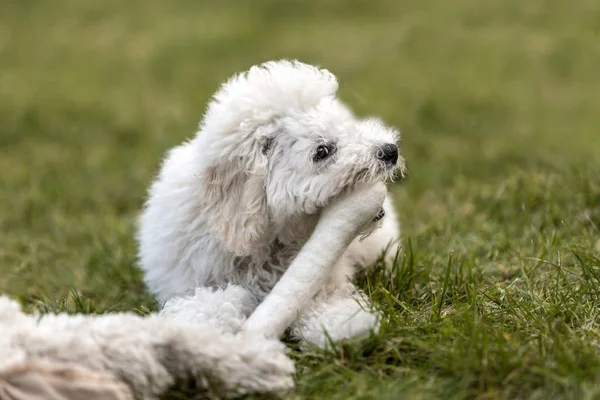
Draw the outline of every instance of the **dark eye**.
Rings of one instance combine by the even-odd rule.
[[[315,153],[313,157],[313,161],[318,161],[322,160],[326,158],[330,155],[332,149],[328,146],[322,145],[317,148]]]

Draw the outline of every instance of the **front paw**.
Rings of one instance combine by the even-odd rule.
[[[347,299],[343,298],[326,308],[302,317],[293,330],[294,335],[299,337],[304,342],[322,348],[327,348],[332,341],[335,342],[346,339],[365,337],[372,333],[378,334],[381,319],[379,314],[373,313],[362,308],[355,299]]]

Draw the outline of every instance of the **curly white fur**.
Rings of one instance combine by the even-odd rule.
[[[385,148],[396,148],[398,133],[375,119],[358,120],[335,95],[339,83],[329,71],[294,61],[267,62],[231,79],[214,95],[195,138],[169,151],[156,180],[152,185],[139,225],[139,257],[147,285],[167,310],[178,302],[195,302],[199,309],[196,318],[207,318],[226,331],[235,330],[268,295],[299,253],[308,261],[326,253],[309,250],[300,253],[313,233],[321,215],[338,198],[360,186],[389,180],[405,167],[401,157],[384,159]],[[369,304],[350,282],[357,265],[369,266],[383,253],[389,261],[393,256],[399,230],[390,199],[386,198],[383,205],[386,212],[381,228],[361,242],[354,232],[350,246],[341,236],[342,254],[333,265],[327,265],[327,282],[319,282],[320,292],[300,313],[291,327],[294,334],[311,343],[323,345],[328,335],[339,339],[362,334],[377,328],[377,318],[368,311]],[[205,307],[203,297],[221,296],[232,287],[245,292],[234,299],[219,298],[236,310],[232,314],[218,315]],[[287,324],[289,318],[273,315],[274,320]],[[318,152],[319,146],[327,149],[325,156]],[[214,293],[210,288],[225,289]]]
[[[284,331],[305,308],[308,303],[326,284],[338,260],[351,242],[363,231],[373,225],[372,220],[382,206],[386,192],[384,184],[379,183],[373,186],[365,186],[347,194],[324,209],[313,233],[271,292],[252,314],[244,326],[245,330],[259,332],[268,337],[279,337]]]
[[[155,399],[176,383],[192,379],[199,388],[208,389],[225,397],[254,392],[281,392],[292,387],[293,362],[286,357],[284,346],[279,342],[248,333],[233,335],[225,334],[209,324],[191,320],[181,323],[169,316],[151,315],[143,318],[130,313],[99,315],[25,315],[17,303],[5,297],[0,297],[0,373],[34,363],[48,363],[52,365],[69,365],[109,374],[129,385],[137,399]],[[185,304],[179,304],[176,308],[180,315],[191,315],[194,311],[187,308]],[[222,301],[217,304],[208,302],[206,307],[215,311],[225,311]],[[229,299],[237,297],[232,292]],[[220,299],[217,292],[213,299]],[[186,304],[193,308],[197,304]]]

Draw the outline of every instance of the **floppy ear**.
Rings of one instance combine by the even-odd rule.
[[[203,174],[203,200],[204,210],[209,216],[210,229],[215,233],[225,246],[229,250],[240,256],[246,255],[250,253],[264,242],[269,222],[265,183],[267,172],[267,156],[264,149],[269,143],[267,137],[257,137],[256,133],[247,138],[241,143],[232,143],[221,151],[206,167]]]

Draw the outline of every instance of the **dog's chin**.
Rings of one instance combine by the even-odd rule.
[[[391,165],[387,165],[383,163],[377,163],[377,164],[358,169],[351,178],[347,181],[346,185],[339,187],[333,192],[329,193],[327,202],[318,206],[319,211],[329,205],[333,199],[349,192],[350,192],[363,185],[373,184],[379,182],[391,182],[399,178],[403,180],[405,173],[403,164]],[[383,215],[378,218],[376,219],[382,219]]]
[[[356,187],[363,184],[369,184],[379,182],[391,182],[400,179],[400,180],[404,179],[405,173],[405,169],[403,164],[390,165],[382,163],[378,163],[377,165],[370,167],[366,167],[357,171],[353,179],[350,186],[347,190],[351,190]]]
[[[384,182],[391,182],[399,180],[401,181],[405,179],[406,175],[406,169],[404,159],[401,157],[397,164],[391,165],[383,164],[379,164],[377,173]]]
[[[384,182],[391,182],[400,180],[400,181],[405,179],[406,171],[404,166],[395,166],[391,168],[383,168],[380,174]]]

